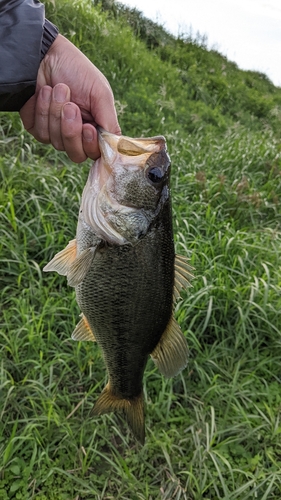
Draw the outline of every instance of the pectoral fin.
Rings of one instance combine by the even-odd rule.
[[[66,276],[68,274],[69,268],[76,258],[77,252],[77,244],[76,239],[72,239],[68,244],[65,249],[56,254],[53,258],[43,269],[43,271],[47,272],[51,271],[55,271],[59,274]]]
[[[67,276],[68,280],[68,284],[71,286],[77,286],[85,277],[92,263],[97,247],[97,245],[89,247],[85,250],[77,257],[77,244],[76,239],[70,241],[66,248],[55,255],[55,257],[44,267],[43,271],[55,271],[62,275]]]
[[[175,262],[175,270],[174,293],[174,300],[177,300],[180,295],[180,293],[183,288],[192,286],[190,280],[195,276],[191,272],[194,268],[188,264],[188,260],[184,257],[180,255],[176,255]]]
[[[76,341],[92,341],[92,342],[96,341],[95,337],[86,318],[83,313],[82,315],[81,313],[81,320],[80,320],[72,334],[71,338]]]
[[[83,251],[72,263],[69,267],[67,275],[68,280],[68,284],[73,287],[76,286],[83,281],[93,261],[97,246],[93,246],[95,247],[90,247]]]
[[[162,374],[167,377],[172,377],[178,374],[183,369],[186,367],[188,360],[188,348],[186,340],[178,324],[173,316],[172,317],[166,329],[157,345],[151,354],[151,357]]]

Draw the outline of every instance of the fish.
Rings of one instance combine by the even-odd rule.
[[[144,372],[149,356],[164,376],[173,377],[186,367],[188,360],[188,347],[187,342],[174,316],[174,307],[182,289],[190,285],[193,270],[185,256],[176,255],[173,234],[170,182],[171,163],[164,136],[144,138],[134,138],[110,133],[98,128],[98,138],[101,157],[92,164],[82,195],[77,227],[76,237],[44,267],[44,272],[54,271],[67,277],[69,286],[75,287],[77,302],[82,312],[81,318],[72,335],[72,340],[97,342],[102,352],[108,375],[108,381],[92,410],[93,416],[113,412],[123,413],[135,437],[142,445],[145,441],[145,426],[143,384]]]

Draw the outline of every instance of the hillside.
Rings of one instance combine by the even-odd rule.
[[[187,256],[196,270],[192,288],[184,291],[176,309],[176,315],[189,344],[190,358],[188,367],[174,379],[165,380],[149,359],[144,379],[147,439],[143,449],[135,442],[125,423],[114,414],[93,418],[90,412],[106,381],[104,365],[99,348],[89,343],[75,343],[69,338],[80,317],[74,292],[62,276],[42,272],[44,265],[74,237],[81,193],[89,171],[90,161],[78,166],[50,146],[38,143],[24,131],[17,114],[0,114],[0,256],[1,260],[0,365],[0,500],[193,500],[212,499],[235,500],[279,500],[281,495],[280,387],[281,309],[280,231],[281,217],[281,92],[262,74],[242,70],[215,51],[207,51],[202,37],[174,39],[161,27],[115,1],[57,0],[46,3],[47,15],[106,75],[113,89],[123,133],[132,136],[165,134],[172,163],[171,187],[176,251]]]
[[[126,8],[117,2],[106,1],[96,1],[97,9],[89,13],[87,8],[88,2],[79,2],[79,8],[68,6],[66,11],[63,2],[50,3],[47,10],[50,19],[59,25],[62,33],[71,39],[82,51],[86,53],[108,78],[114,90],[115,96],[120,105],[122,127],[137,135],[144,133],[143,123],[149,122],[151,133],[164,133],[174,132],[175,122],[180,133],[186,134],[202,128],[203,123],[206,129],[216,128],[223,131],[233,123],[260,130],[266,126],[272,128],[276,133],[280,133],[281,101],[281,88],[277,89],[264,74],[238,70],[237,66],[218,53],[206,50],[203,39],[192,40],[189,36],[181,39],[175,39],[154,23],[146,19],[137,11]],[[83,35],[79,24],[83,22]]]
[[[239,71],[237,65],[215,51],[207,51],[206,38],[197,33],[194,37],[191,32],[177,39],[168,33],[160,26],[145,17],[138,10],[129,8],[116,1],[108,0],[94,0],[95,4],[108,14],[109,18],[121,22],[124,26],[129,25],[132,29],[135,36],[144,42],[146,46],[164,62],[169,62],[176,70],[170,75],[172,83],[168,95],[171,99],[173,95],[179,93],[179,98],[176,106],[179,122],[187,127],[187,120],[183,121],[180,111],[189,119],[188,131],[194,130],[196,119],[193,114],[199,114],[200,119],[222,128],[230,123],[229,119],[253,127],[256,118],[264,120],[272,126],[276,125],[279,131],[278,120],[271,119],[280,111],[281,89],[276,89],[265,74],[249,71]],[[191,101],[185,110],[182,106],[186,100]],[[177,81],[177,88],[173,87]]]

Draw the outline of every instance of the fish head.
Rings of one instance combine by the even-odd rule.
[[[166,142],[163,136],[135,139],[124,136],[119,136],[103,131],[99,131],[99,143],[101,156],[92,166],[87,183],[84,189],[80,211],[80,216],[84,221],[95,233],[99,237],[109,243],[118,244],[135,244],[146,235],[152,223],[156,219],[169,196],[170,159],[166,149]]]

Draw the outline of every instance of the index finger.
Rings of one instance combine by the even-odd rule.
[[[99,72],[99,78],[95,79],[93,84],[91,96],[91,112],[96,124],[100,126],[107,131],[114,134],[119,135],[121,134],[121,129],[117,118],[117,114],[114,102],[114,96],[109,83],[102,73]]]
[[[83,124],[82,132],[83,142],[83,148],[86,155],[90,158],[94,160],[95,160],[100,157],[100,153],[98,141],[98,136],[97,131],[95,127],[89,123],[85,123],[87,124]]]

